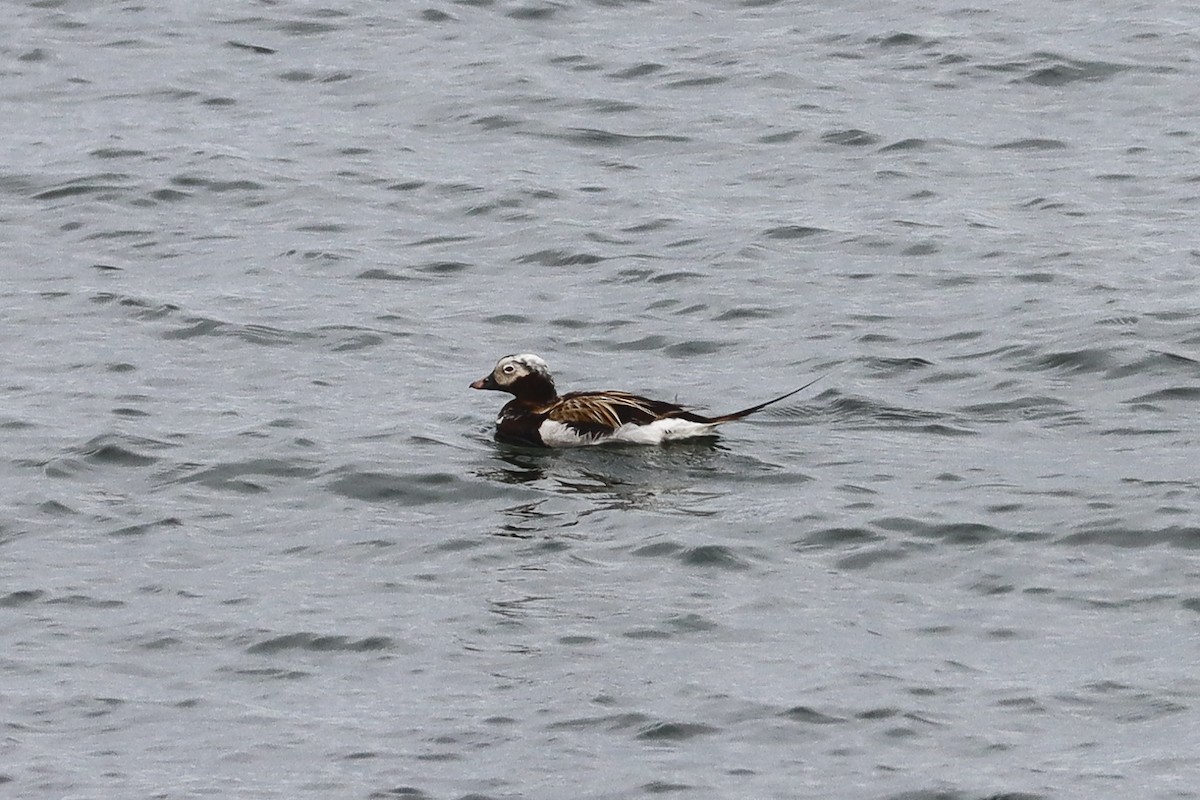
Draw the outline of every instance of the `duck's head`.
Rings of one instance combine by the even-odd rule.
[[[490,374],[470,384],[471,388],[507,392],[522,400],[540,401],[551,400],[557,396],[553,380],[545,361],[537,355],[529,354],[516,354],[502,357]]]

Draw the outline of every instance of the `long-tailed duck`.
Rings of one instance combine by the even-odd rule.
[[[743,418],[808,388],[815,381],[771,400],[732,413],[709,417],[696,414],[677,404],[650,399],[622,391],[584,391],[558,395],[546,362],[534,354],[518,354],[502,357],[490,374],[470,384],[470,388],[503,391],[515,396],[502,409],[497,419],[496,439],[502,442],[538,447],[564,447],[619,442],[651,445],[691,438],[715,435],[714,429],[720,424]]]

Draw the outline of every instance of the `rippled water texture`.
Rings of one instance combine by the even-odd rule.
[[[1079,3],[925,4],[747,2],[117,3],[7,2],[0,51],[3,392],[0,474],[0,794],[36,798],[867,798],[949,800],[1200,797],[1199,423],[1200,11],[1184,4]],[[466,388],[507,352],[540,352],[565,389],[621,388],[727,413],[825,375],[812,389],[704,443],[658,449],[508,450],[490,440],[501,396]]]

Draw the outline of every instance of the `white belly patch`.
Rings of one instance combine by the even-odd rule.
[[[595,436],[582,435],[573,430],[569,425],[551,420],[544,420],[539,428],[539,434],[544,444],[553,447],[587,446],[610,443],[622,443],[654,445],[691,438],[713,435],[716,424],[692,422],[687,420],[671,418],[660,420],[647,424],[625,424],[610,434]]]

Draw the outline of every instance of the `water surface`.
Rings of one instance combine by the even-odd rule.
[[[1200,292],[1197,282],[1197,15],[1194,9],[1106,3],[1007,4],[557,3],[92,5],[68,1],[9,4],[0,75],[5,147],[0,166],[5,360],[0,471],[0,669],[4,717],[0,781],[18,797],[716,798],[1192,798],[1200,785],[1198,643]],[[507,352],[545,356],[563,389],[622,388],[725,413],[826,375],[809,391],[703,443],[664,448],[536,452],[496,446],[490,428],[503,397],[466,388]]]

